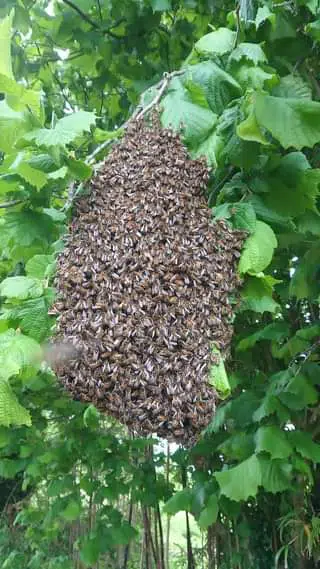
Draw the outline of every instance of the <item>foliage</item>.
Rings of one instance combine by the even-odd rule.
[[[320,11],[317,1],[301,0],[297,3],[241,2],[239,11],[233,4],[196,0],[152,0],[35,2],[10,0],[0,4],[0,152],[0,493],[5,493],[0,538],[0,569],[17,567],[53,569],[88,567],[138,567],[142,549],[148,569],[155,555],[158,566],[164,569],[159,538],[164,520],[182,510],[195,519],[206,536],[208,567],[232,568],[306,567],[319,560],[320,475],[319,406],[319,262],[320,104],[319,71]],[[119,426],[93,408],[68,399],[43,361],[43,344],[50,337],[55,321],[49,310],[55,295],[52,283],[55,255],[61,250],[75,196],[85,190],[95,159],[100,159],[118,137],[139,101],[146,106],[156,94],[153,88],[165,72],[177,71],[161,100],[162,123],[180,131],[192,156],[204,156],[213,170],[207,196],[214,217],[249,233],[238,266],[243,282],[240,301],[235,305],[234,335],[231,358],[211,369],[211,380],[224,396],[231,387],[231,396],[221,403],[211,423],[194,449],[177,449],[169,459],[155,441],[130,438]],[[194,567],[189,531],[185,551],[176,556],[176,566]],[[154,550],[149,541],[152,526]]]

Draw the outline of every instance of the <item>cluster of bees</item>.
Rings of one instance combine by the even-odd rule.
[[[54,308],[58,314],[57,338],[74,346],[78,351],[78,357],[59,366],[57,372],[63,384],[75,399],[92,403],[127,426],[138,435],[154,434],[184,444],[194,442],[201,431],[210,422],[215,410],[216,392],[208,383],[208,369],[212,361],[211,348],[213,344],[226,355],[232,336],[232,308],[227,297],[239,285],[236,269],[244,237],[243,233],[229,230],[223,222],[212,223],[211,213],[206,204],[205,194],[209,173],[204,161],[190,159],[178,135],[167,129],[163,129],[155,118],[151,125],[142,120],[131,123],[123,139],[108,155],[100,171],[92,181],[90,195],[77,201],[75,214],[65,248],[59,258],[56,282],[59,297]]]

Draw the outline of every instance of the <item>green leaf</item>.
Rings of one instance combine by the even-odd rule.
[[[207,102],[214,113],[220,114],[232,100],[238,98],[242,93],[241,87],[233,77],[215,63],[211,61],[205,61],[198,64],[188,67],[188,75],[194,84],[202,88],[207,100]]]
[[[254,274],[262,272],[270,263],[272,259],[274,250],[277,245],[277,240],[273,231],[270,226],[261,221],[257,221],[255,231],[245,242],[241,256],[238,269],[241,274],[247,273]]]
[[[207,159],[208,166],[216,168],[217,166],[217,157],[222,149],[223,143],[222,139],[221,139],[214,130],[207,138],[191,151],[191,156],[195,159],[203,156]]]
[[[11,55],[11,44],[12,24],[15,11],[11,10],[8,16],[0,20],[0,51],[1,55],[0,64],[0,73],[10,78],[13,78],[12,66]]]
[[[212,32],[205,35],[195,44],[195,48],[197,52],[208,54],[222,55],[229,52],[233,49],[236,39],[236,33],[226,28],[220,28],[217,30]]]
[[[25,268],[28,277],[36,279],[43,279],[48,277],[52,275],[53,271],[54,264],[54,259],[53,255],[36,255],[27,261]]]
[[[272,12],[271,12],[267,5],[258,8],[255,20],[256,29],[257,29],[263,24],[267,21],[269,21],[273,27],[275,23],[276,15]]]
[[[204,88],[200,85],[196,83],[191,80],[184,80],[183,84],[188,93],[188,96],[191,102],[197,105],[205,108],[209,108],[209,107]]]
[[[262,400],[261,404],[255,412],[254,412],[252,417],[254,422],[259,422],[263,419],[275,413],[279,419],[282,424],[286,423],[290,418],[290,414],[286,407],[281,403],[277,397],[271,394],[267,394]]]
[[[26,88],[22,85],[6,78],[0,75],[0,89],[6,93],[6,100],[9,106],[16,111],[24,111],[29,113],[31,112],[33,116],[41,119],[42,112],[41,105],[41,95],[40,91],[36,91]]]
[[[230,436],[222,443],[217,447],[218,451],[222,453],[226,458],[233,460],[242,461],[246,459],[251,456],[254,451],[253,437],[244,432],[236,432],[235,434]]]
[[[319,0],[301,0],[303,1],[298,3],[300,4],[301,3],[306,6],[308,7],[308,8],[312,14],[317,15],[319,14]]]
[[[61,179],[65,179],[68,174],[68,170],[67,166],[62,166],[62,167],[48,174],[48,178],[54,180]]]
[[[292,447],[288,441],[286,434],[279,427],[275,426],[263,426],[258,429],[255,435],[256,447],[256,452],[268,452],[271,456],[271,458],[286,458],[292,454]]]
[[[37,341],[41,342],[48,336],[53,323],[48,315],[48,304],[45,298],[42,296],[39,298],[35,298],[21,302],[16,306],[7,309],[3,308],[3,316],[7,318],[10,321],[18,322],[21,331]]]
[[[293,147],[299,149],[306,147],[313,147],[316,143],[320,141],[320,103],[303,99],[274,97],[260,93],[255,96],[255,114],[259,125],[271,132],[272,136],[285,148]]]
[[[312,38],[318,42],[320,41],[320,19],[318,19],[306,25],[306,31]]]
[[[151,0],[151,5],[154,12],[160,11],[164,11],[171,10],[172,8],[171,4],[171,0]]]
[[[190,511],[192,496],[190,489],[185,489],[175,493],[169,500],[168,500],[164,506],[163,511],[170,515],[174,515],[180,511]]]
[[[0,425],[8,427],[12,425],[24,425],[31,426],[31,420],[30,413],[23,407],[19,403],[8,382],[4,379],[0,379]]]
[[[297,220],[297,228],[300,233],[311,234],[318,236],[320,236],[320,217],[319,213],[312,211],[308,210],[301,216]]]
[[[92,537],[94,538],[89,538],[84,541],[84,543],[80,549],[80,558],[88,567],[95,564],[98,560],[101,551],[99,539],[96,537]]]
[[[202,531],[206,529],[217,521],[218,513],[219,509],[217,496],[213,494],[209,497],[208,502],[205,508],[201,513],[198,522],[199,526]]]
[[[265,276],[254,277],[252,276],[247,278],[245,284],[241,292],[242,303],[241,304],[241,310],[251,310],[260,313],[268,312],[275,313],[281,307],[272,297],[273,291],[272,284],[271,286]]]
[[[99,411],[96,409],[94,405],[89,405],[85,411],[83,415],[83,422],[86,427],[96,428],[99,425],[100,415]]]
[[[49,173],[53,171],[57,168],[57,165],[55,161],[50,154],[42,153],[37,153],[31,154],[31,156],[28,160],[28,164],[33,168],[40,170],[45,173]]]
[[[161,119],[163,126],[172,128],[178,132],[182,130],[185,140],[194,145],[205,139],[216,123],[218,117],[210,110],[196,105],[183,98],[183,96],[180,91],[176,91],[167,95],[163,100],[163,111]]]
[[[239,124],[236,131],[239,137],[245,140],[257,142],[265,145],[270,144],[262,132],[258,124],[254,113],[252,111],[246,119]]]
[[[57,234],[57,228],[49,216],[43,213],[25,210],[17,213],[7,213],[1,231],[1,239],[9,246],[13,246],[19,244],[19,246],[28,247],[34,244],[40,244],[47,246]]]
[[[75,179],[80,180],[86,180],[90,178],[92,174],[92,168],[89,166],[84,162],[80,160],[77,160],[70,156],[69,157],[65,159],[65,161],[68,167],[70,172],[74,177]]]
[[[5,100],[1,100],[0,103],[0,150],[7,153],[13,152],[16,142],[30,129],[30,125],[24,114],[20,112],[17,112],[10,108]]]
[[[289,296],[298,298],[296,299],[309,298],[314,299],[318,297],[319,293],[319,283],[317,278],[319,267],[319,260],[320,248],[318,243],[315,243],[299,261],[291,280],[289,287]]]
[[[214,348],[213,347],[212,352],[218,359],[218,363],[210,365],[209,374],[209,382],[216,390],[220,399],[224,399],[230,395],[231,390],[230,386],[226,372],[223,359],[218,349]]]
[[[274,87],[272,91],[272,95],[279,97],[287,98],[306,99],[312,99],[312,90],[310,86],[302,79],[300,75],[289,74],[283,77],[281,77],[279,83]]]
[[[61,512],[61,515],[66,521],[71,522],[79,518],[81,511],[81,504],[77,501],[73,499],[69,501],[69,502],[65,509]]]
[[[7,379],[12,376],[17,374],[26,367],[31,365],[35,366],[36,362],[41,362],[42,352],[39,344],[32,339],[12,329],[10,329],[0,334],[0,378]]]
[[[272,69],[268,68],[259,66],[254,66],[247,63],[242,63],[239,67],[233,70],[233,75],[240,85],[244,88],[249,88],[257,90],[261,90],[265,88],[269,89],[275,86],[279,81],[278,76],[274,73]]]
[[[226,417],[231,406],[231,402],[226,403],[228,404],[221,405],[218,407],[212,420],[205,431],[205,432],[210,433],[217,433],[223,425],[225,423]]]
[[[291,488],[291,480],[292,466],[288,462],[277,459],[275,460],[271,460],[265,457],[260,456],[259,460],[261,471],[262,479],[261,484],[267,492],[275,493],[282,492]]]
[[[245,230],[251,233],[255,232],[256,226],[256,215],[254,209],[250,203],[243,202],[233,203],[230,209],[232,216],[232,223],[235,228]]]
[[[36,129],[24,136],[25,140],[34,141],[39,146],[47,146],[47,147],[63,145],[64,146],[68,144],[85,131],[90,131],[91,126],[95,125],[95,113],[84,111],[77,111],[58,120],[54,128],[50,129]]]
[[[271,205],[269,206],[266,205],[263,198],[257,195],[252,195],[249,199],[251,204],[252,204],[257,216],[266,222],[287,228],[294,229],[295,227],[291,218],[287,215],[281,214],[274,210]]]
[[[280,378],[280,381],[272,383],[272,389],[271,393],[276,394],[282,403],[290,409],[297,410],[301,410],[310,405],[316,404],[318,399],[318,394],[317,390],[303,374],[300,373],[292,377],[288,377]]]
[[[258,65],[259,63],[263,63],[267,62],[266,56],[259,44],[243,42],[238,45],[232,52],[229,57],[229,61],[230,63],[234,62],[238,62],[244,59],[251,61],[254,65]]]
[[[10,181],[0,180],[0,195],[4,195],[10,193],[16,192],[20,190],[20,186],[18,182],[14,181]]]
[[[312,440],[311,434],[306,432],[298,431],[293,431],[289,433],[289,439],[291,443],[300,454],[305,458],[315,463],[320,463],[320,445],[316,443]]]
[[[31,167],[28,163],[24,162],[20,162],[15,168],[14,164],[11,169],[22,177],[26,182],[35,187],[38,191],[45,186],[47,182],[47,175],[40,170]]]
[[[214,475],[218,482],[222,494],[235,501],[247,500],[250,496],[254,497],[257,493],[259,485],[261,485],[261,473],[259,460],[254,454],[252,456],[235,467],[229,469],[221,472],[215,472]]]
[[[70,474],[60,478],[52,480],[48,486],[47,490],[47,494],[50,498],[60,496],[58,495],[64,494],[69,491],[75,490],[74,489],[74,481],[73,477]]]
[[[9,277],[3,280],[0,284],[0,296],[11,298],[18,298],[22,300],[30,298],[35,298],[41,296],[43,293],[43,287],[40,281],[29,277],[19,276],[14,277]]]
[[[277,341],[281,340],[286,337],[289,333],[289,327],[288,323],[279,321],[281,322],[275,322],[266,326],[255,333],[241,340],[237,346],[237,350],[240,351],[248,349],[254,346],[258,342],[264,340],[268,340]]]

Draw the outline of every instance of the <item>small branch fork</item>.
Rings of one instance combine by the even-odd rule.
[[[119,129],[126,129],[131,122],[135,120],[139,120],[149,112],[153,108],[157,106],[161,99],[161,98],[168,87],[170,82],[173,78],[184,74],[186,70],[180,70],[169,73],[164,73],[162,78],[155,86],[157,93],[153,100],[147,105],[143,108],[140,103],[137,108],[133,114]],[[86,159],[86,163],[91,164],[94,162],[94,157],[107,147],[114,142],[114,139],[110,139],[105,141],[94,150]]]
[[[121,40],[124,38],[112,32],[112,28],[116,27],[122,23],[126,18],[121,18],[110,27],[105,29],[103,28],[89,16],[78,7],[75,3],[70,0],[62,0],[64,4],[68,5],[72,9],[77,12],[80,17],[89,24],[96,30],[104,34],[106,34],[115,39]]]

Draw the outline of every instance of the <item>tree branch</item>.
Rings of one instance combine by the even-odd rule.
[[[75,4],[70,0],[61,0],[72,9],[76,11],[81,18],[88,23],[94,28],[100,31],[100,26],[93,20]]]
[[[164,73],[163,78],[154,87],[159,91],[154,98],[147,106],[143,108],[140,102],[133,114],[124,124],[119,127],[119,129],[126,129],[131,121],[140,119],[150,111],[154,107],[158,104],[161,98],[168,86],[171,80],[175,77],[184,74],[186,70],[180,70],[169,73]],[[86,159],[86,163],[92,164],[96,155],[106,148],[115,141],[115,138],[109,139],[100,144]]]
[[[133,120],[139,120],[158,104],[163,94],[167,88],[171,80],[175,77],[184,74],[186,70],[179,70],[171,73],[164,73],[163,78],[154,86],[158,91],[154,98],[147,106],[143,108],[141,102],[137,107],[131,117],[116,130],[125,130]],[[63,211],[67,211],[71,207],[73,202],[77,196],[82,190],[84,186],[82,182],[77,188],[74,183],[70,187],[67,199],[63,208]],[[103,150],[116,141],[116,137],[105,141],[95,148],[95,150],[86,158],[85,162],[91,166],[94,162],[96,156]],[[95,170],[98,171],[103,162],[101,162]]]
[[[75,4],[70,0],[61,0],[72,9],[77,12],[80,17],[89,24],[96,30],[102,32],[100,33],[106,34],[115,39],[123,39],[123,38],[111,32],[111,28],[103,29],[101,28],[99,24],[92,19]],[[111,26],[114,27],[116,26]]]
[[[27,200],[17,199],[19,200],[14,200],[1,203],[0,204],[0,209],[2,209],[12,207],[19,204]]]

